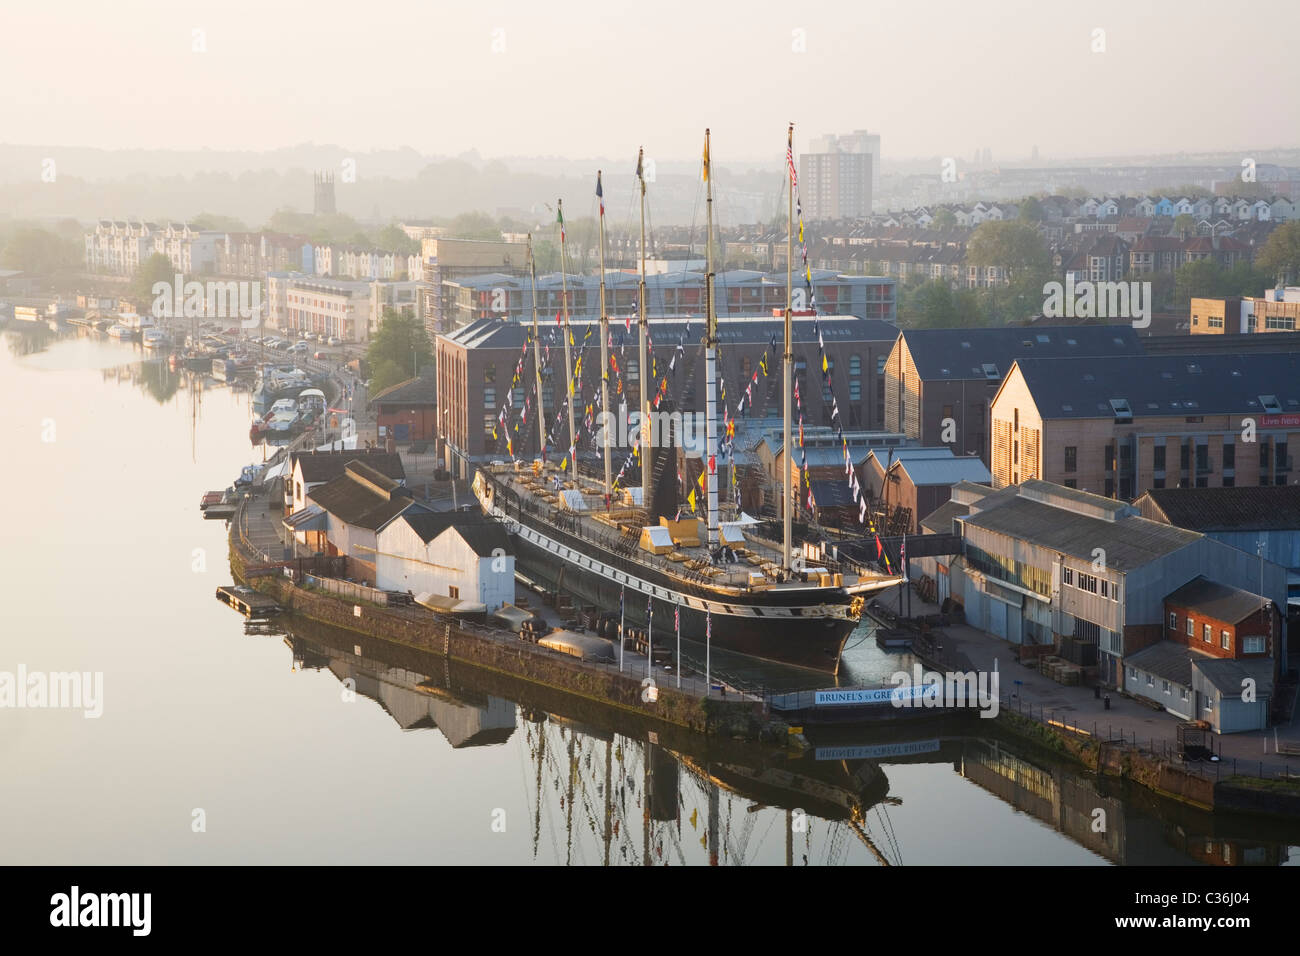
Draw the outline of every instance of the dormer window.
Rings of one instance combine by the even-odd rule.
[[[1276,396],[1271,395],[1263,395],[1259,396],[1259,400],[1262,407],[1266,412],[1273,413],[1281,413],[1281,407]]]

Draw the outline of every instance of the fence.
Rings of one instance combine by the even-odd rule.
[[[308,573],[301,576],[306,585],[320,589],[355,602],[364,601],[386,607],[390,604],[388,592],[361,584],[334,578],[325,578]]]
[[[1233,776],[1246,776],[1264,779],[1300,780],[1300,758],[1294,760],[1287,754],[1279,754],[1271,761],[1221,757],[1222,741],[1218,739],[1217,760],[1186,758],[1178,747],[1176,738],[1159,735],[1145,736],[1119,728],[1106,721],[1081,719],[1073,712],[1061,712],[1026,700],[1021,693],[1002,695],[999,705],[1056,731],[1063,731],[1080,740],[1090,740],[1123,748],[1149,758],[1178,766],[1181,770],[1209,779],[1217,780]]]

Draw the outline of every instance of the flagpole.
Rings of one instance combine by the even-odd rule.
[[[560,267],[561,271],[564,349],[566,373],[566,396],[570,441],[568,458],[572,460],[572,471],[574,482],[578,480],[577,451],[577,437],[575,423],[574,396],[575,390],[572,366],[570,320],[567,295],[566,254],[565,230],[562,214],[562,199],[557,199],[557,221],[560,227]]]
[[[706,698],[711,695],[711,611],[706,608]]]
[[[675,620],[677,644],[675,667],[676,667],[677,684],[677,688],[681,689],[681,639],[680,616],[680,605],[675,610]]]
[[[652,680],[653,674],[652,662],[653,660],[653,597],[648,597],[647,604],[647,674]]]
[[[621,674],[623,670],[625,643],[625,586],[622,586],[620,592],[620,616],[619,639],[619,668]]]
[[[530,270],[533,320],[533,344],[536,384],[538,404],[537,415],[539,434],[539,456],[545,466],[546,423],[543,396],[543,385],[541,361],[541,352],[538,319],[535,261],[531,243],[531,233],[527,237],[527,252]]]
[[[649,523],[651,503],[650,477],[649,418],[649,394],[647,388],[650,372],[647,363],[648,320],[646,282],[645,184],[643,161],[643,148],[638,153],[637,173],[640,189],[640,244],[639,319],[640,333],[638,379],[639,402],[641,409],[638,443],[641,451],[642,505]]]
[[[789,571],[791,567],[792,535],[792,480],[793,464],[791,458],[792,381],[793,377],[792,332],[792,290],[794,187],[792,175],[787,175],[789,202],[787,237],[787,299],[784,320],[783,393],[783,460],[782,479],[783,501],[783,569]],[[788,127],[788,165],[793,171],[793,122]]]
[[[608,353],[609,331],[609,321],[606,309],[605,236],[603,191],[600,171],[598,171],[597,191],[599,206],[600,283],[599,287],[601,353],[601,413],[603,417],[604,427],[601,431],[604,438],[604,472],[606,501],[612,496],[611,463],[611,439],[607,429],[613,424],[609,401],[609,357]]]
[[[712,254],[712,178],[710,174],[709,130],[706,129],[703,163],[703,175],[706,187],[707,232],[706,237],[707,272],[706,277],[706,329],[704,337],[706,382],[706,458],[705,462],[706,486],[707,542],[711,562],[720,544],[716,463],[717,447],[717,322],[714,298],[714,270]]]

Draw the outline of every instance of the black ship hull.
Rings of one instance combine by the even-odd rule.
[[[653,605],[653,639],[675,642],[674,611],[680,611],[683,640],[700,645],[708,644],[744,656],[835,675],[844,643],[859,621],[863,599],[836,587],[773,589],[737,594],[710,587],[704,578],[693,584],[636,559],[626,540],[593,541],[528,509],[507,506],[496,512],[512,526],[517,570],[539,583],[571,593],[604,611],[619,611],[621,598],[626,623],[643,627],[647,622],[647,605]]]

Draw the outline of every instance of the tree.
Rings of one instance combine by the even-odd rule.
[[[1184,213],[1175,217],[1173,224],[1173,229],[1174,233],[1184,238],[1190,235],[1195,229],[1196,221],[1194,216]]]
[[[1201,259],[1185,263],[1176,270],[1175,277],[1174,297],[1177,308],[1185,308],[1189,306],[1190,298],[1215,296],[1218,292],[1221,269],[1216,262],[1210,259]]]
[[[955,215],[951,209],[941,208],[934,213],[930,228],[937,230],[946,230],[955,228],[958,224]]]
[[[1292,220],[1275,228],[1256,257],[1255,262],[1256,268],[1260,271],[1288,283],[1300,280],[1300,220]]]
[[[406,315],[390,309],[385,309],[378,329],[367,350],[367,361],[372,371],[370,391],[371,395],[414,376],[418,369],[432,368],[434,361],[429,335],[421,319],[414,315]]]
[[[1043,221],[1044,214],[1041,202],[1036,197],[1030,196],[1024,198],[1020,204],[1019,208],[1018,217],[1019,221],[1027,223],[1035,223]]]
[[[22,228],[17,230],[5,245],[0,260],[6,268],[15,269],[33,275],[56,275],[75,271],[79,268],[84,254],[77,243],[61,238],[51,231],[41,228]]]
[[[130,297],[139,305],[143,303],[152,303],[154,298],[153,287],[157,282],[165,282],[169,287],[173,285],[177,271],[168,257],[161,253],[155,253],[140,264],[130,283]],[[182,288],[186,278],[182,276]]]
[[[375,238],[375,244],[382,250],[403,254],[409,254],[418,253],[420,248],[419,243],[411,239],[397,224],[390,224],[377,231]]]
[[[490,240],[500,240],[502,235],[500,226],[497,221],[483,212],[476,211],[461,214],[453,218],[448,228],[448,237],[467,239]]]
[[[189,222],[193,228],[204,231],[237,232],[249,232],[247,225],[238,218],[204,212],[194,218]]]
[[[977,227],[968,244],[966,258],[969,264],[984,268],[999,268],[1009,280],[1014,281],[1019,274],[1045,271],[1050,267],[1050,255],[1041,235],[1033,226],[1017,221],[984,222]]]

